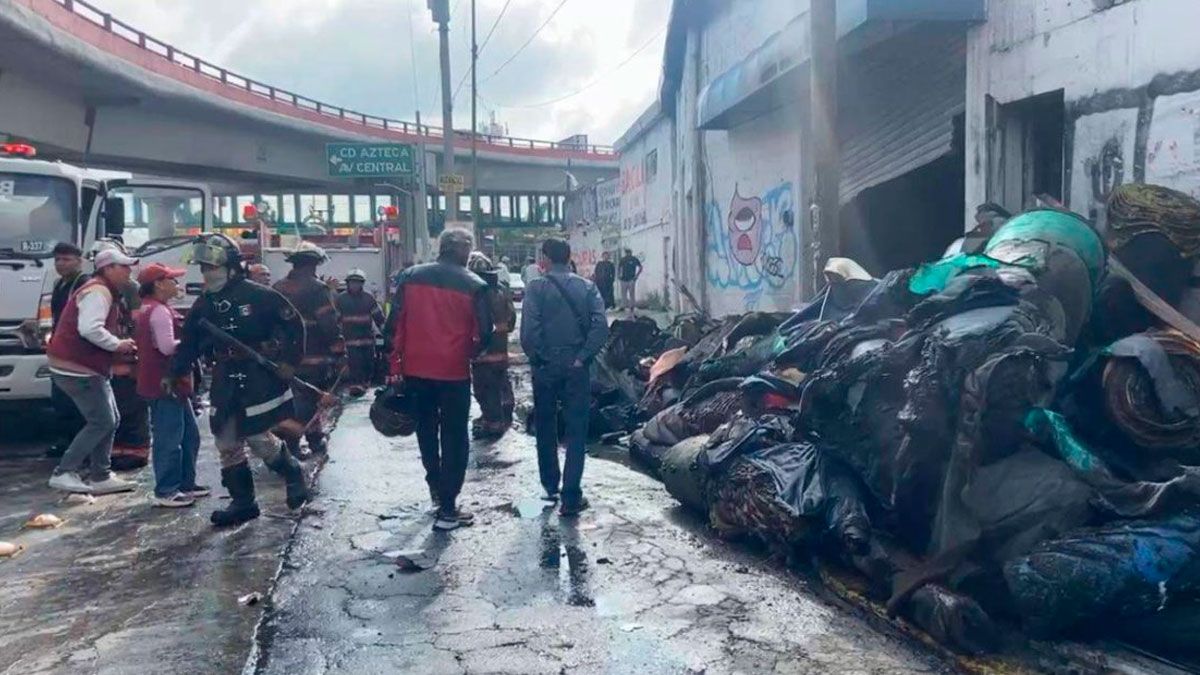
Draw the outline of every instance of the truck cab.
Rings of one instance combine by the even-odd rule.
[[[0,144],[0,406],[50,398],[50,377],[45,351],[51,332],[50,296],[57,278],[53,262],[53,249],[59,242],[71,242],[87,253],[98,239],[113,238],[123,241],[130,253],[146,262],[155,261],[175,266],[182,265],[186,241],[211,227],[211,198],[206,186],[155,179],[136,179],[129,173],[85,169],[61,162],[36,159],[36,148],[22,144]],[[184,284],[188,294],[179,304],[187,306],[200,291],[199,272],[191,268]],[[85,261],[85,272],[92,271]]]

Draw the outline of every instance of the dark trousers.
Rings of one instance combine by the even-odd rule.
[[[581,482],[586,454],[590,398],[590,375],[587,367],[579,368],[555,365],[541,365],[532,370],[538,462],[542,486],[550,493],[561,493],[563,504],[575,504],[582,496]],[[557,451],[559,441],[557,415],[561,403],[564,421],[566,454],[565,463],[560,472]]]
[[[441,381],[410,377],[404,381],[416,404],[416,433],[427,482],[438,493],[443,510],[453,510],[464,482],[469,450],[468,423],[471,396],[470,381]]]
[[[112,468],[119,471],[127,471],[144,467],[149,463],[151,440],[149,405],[137,392],[135,376],[112,376],[111,384],[118,407],[120,420],[114,436],[112,458]]]
[[[373,383],[375,366],[375,348],[371,346],[359,347],[360,346],[347,347],[347,358],[348,370],[343,382],[344,386],[368,386]]]
[[[475,398],[480,407],[482,422],[493,427],[497,430],[506,429],[511,426],[515,401],[511,382],[508,377],[508,362],[472,363],[471,371]]]
[[[598,282],[597,285],[599,291],[602,297],[605,308],[608,309],[615,307],[614,282],[610,280],[606,282]]]

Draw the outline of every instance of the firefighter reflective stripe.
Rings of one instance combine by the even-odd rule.
[[[336,363],[338,359],[338,357],[330,355],[315,355],[311,356],[305,356],[302,360],[300,366],[325,365]]]
[[[373,347],[375,344],[375,338],[364,338],[362,339],[356,339],[346,340],[345,343],[346,347]]]
[[[372,317],[368,314],[364,314],[362,315],[343,315],[342,318],[343,323],[362,324],[368,324],[372,322]]]
[[[277,397],[268,400],[262,403],[246,407],[245,412],[247,417],[257,416],[271,411],[277,408],[293,398],[293,391],[289,388]]]

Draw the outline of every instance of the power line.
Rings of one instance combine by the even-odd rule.
[[[507,66],[529,46],[540,33],[550,22],[569,0],[562,0],[522,46],[517,49],[505,62],[490,75],[485,78],[482,82],[486,82],[494,77]]]
[[[512,1],[513,0],[506,0],[506,1],[482,43],[478,47],[478,54],[482,54],[484,48],[487,44],[498,25],[504,16]],[[452,98],[456,100],[458,94],[470,73],[470,69],[467,69],[456,87]]]
[[[410,63],[412,71],[413,101],[414,106],[419,109],[421,104],[416,61],[415,36],[413,22],[413,0],[408,0],[408,29],[410,40]]]
[[[506,0],[506,1],[497,17],[482,43],[478,47],[480,55],[485,48],[500,22],[504,16],[512,1],[513,0]]]
[[[598,76],[582,87],[568,94],[550,100],[528,105],[512,105],[500,106],[505,108],[530,109],[548,106],[574,97],[587,91],[604,79],[619,71],[650,46],[665,32],[666,28],[664,27],[614,68]]]

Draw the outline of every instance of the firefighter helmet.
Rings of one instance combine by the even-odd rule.
[[[401,386],[390,385],[376,390],[375,398],[369,410],[369,418],[374,428],[385,437],[409,436],[415,432],[416,425],[413,397],[405,392]]]
[[[208,265],[216,267],[225,267],[235,270],[241,270],[241,252],[237,244],[230,238],[224,234],[210,233],[200,235],[195,239],[190,251],[186,257],[187,263],[195,265]]]
[[[286,256],[285,260],[292,264],[308,262],[319,265],[327,262],[328,257],[325,251],[319,246],[311,242],[306,241],[302,241],[296,248]]]
[[[490,259],[483,253],[479,251],[472,251],[469,257],[467,266],[469,270],[477,274],[484,272],[489,272],[493,270],[493,265]]]
[[[361,268],[355,268],[348,272],[345,278],[345,282],[354,281],[366,282],[366,274]]]

